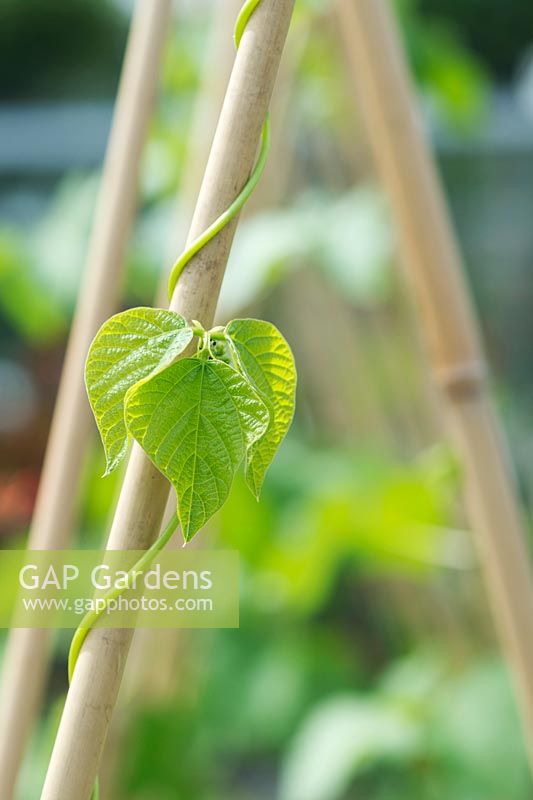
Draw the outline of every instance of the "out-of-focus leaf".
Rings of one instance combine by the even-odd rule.
[[[339,198],[317,193],[303,195],[291,208],[256,215],[252,220],[241,223],[223,286],[219,308],[222,317],[228,318],[246,307],[292,270],[302,265],[318,269],[341,291],[351,300],[358,303],[374,302],[386,296],[389,285],[389,268],[392,262],[392,241],[385,204],[381,195],[372,187],[363,187],[349,192]]]
[[[522,800],[528,796],[531,785],[521,726],[507,672],[500,661],[486,661],[477,664],[448,683],[440,694],[433,696],[429,711],[433,721],[432,747],[445,761],[450,772],[455,775],[458,782],[476,787],[476,793],[488,800],[498,800],[503,797],[507,800]]]
[[[413,3],[399,2],[408,51],[418,83],[429,102],[430,108],[437,125],[465,132],[474,131],[483,120],[487,103],[489,84],[487,74],[482,64],[471,51],[464,47],[454,28],[444,20],[437,17],[420,18]]]
[[[287,274],[298,263],[308,258],[309,249],[314,239],[314,218],[293,208],[256,214],[252,219],[243,221],[239,227],[222,287],[219,303],[220,316],[227,319],[239,313]]]
[[[471,549],[465,532],[450,528],[449,488],[446,481],[427,481],[422,464],[400,466],[392,460],[361,452],[355,455],[347,451],[319,451],[302,447],[289,438],[272,468],[265,500],[275,500],[278,508],[277,521],[270,524],[279,532],[274,541],[256,542],[253,561],[256,571],[256,600],[263,609],[286,606],[300,614],[321,608],[327,601],[340,571],[347,566],[364,565],[365,570],[382,576],[399,573],[424,581],[436,569],[469,570],[472,566]],[[246,538],[246,531],[239,532],[239,518],[248,519],[242,508],[243,498],[238,517],[224,524],[222,535],[230,544]]]
[[[421,729],[419,723],[400,707],[389,706],[377,700],[362,699],[348,695],[330,699],[318,706],[304,722],[289,751],[283,770],[281,781],[280,800],[337,800],[343,796],[358,771],[376,762],[396,759],[405,761],[413,757],[419,750]]]
[[[386,205],[383,195],[371,187],[364,187],[348,193],[333,204],[327,213],[319,235],[319,258],[324,272],[343,294],[357,303],[375,302],[386,297],[389,287],[389,268],[392,262],[393,243]]]

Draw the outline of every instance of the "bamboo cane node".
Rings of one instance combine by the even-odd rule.
[[[452,400],[456,401],[469,400],[479,395],[484,389],[486,378],[486,367],[482,360],[475,360],[450,366],[438,367],[436,371],[436,379],[439,386]]]

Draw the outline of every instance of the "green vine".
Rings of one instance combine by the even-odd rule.
[[[130,570],[125,588],[113,589],[104,596],[105,608],[87,614],[75,632],[69,654],[69,678],[71,682],[79,654],[87,635],[112,600],[127,589],[134,574],[148,568],[180,524],[186,544],[225,502],[237,469],[244,460],[246,483],[257,499],[267,470],[292,421],[295,400],[296,372],[291,349],[279,331],[269,322],[251,319],[236,319],[224,326],[207,330],[196,320],[189,322],[175,311],[142,307],[116,314],[103,324],[90,347],[85,366],[86,389],[106,453],[106,475],[117,468],[126,456],[130,440],[134,438],[177,492],[177,510],[161,535]],[[248,181],[230,207],[187,248],[173,266],[169,279],[170,298],[186,264],[238,214],[258,183],[265,166],[270,142],[269,115],[262,126],[260,153]],[[234,36],[237,49],[250,18],[262,0],[247,0],[238,15]],[[180,357],[195,337],[198,341],[194,357]],[[93,791],[93,800],[99,797],[98,780]]]
[[[175,263],[170,274],[168,286],[169,299],[171,299],[178,280],[184,268],[194,256],[239,213],[255,189],[261,177],[265,167],[270,147],[270,120],[268,112],[262,127],[260,148],[257,160],[249,179],[233,203],[186,249]],[[261,0],[247,0],[243,6],[236,21],[234,35],[235,47],[238,49],[249,19]]]

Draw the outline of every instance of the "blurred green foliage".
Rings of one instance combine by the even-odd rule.
[[[513,697],[502,665],[495,657],[470,539],[458,507],[462,478],[453,455],[445,445],[426,446],[439,435],[433,430],[398,453],[371,438],[374,432],[356,421],[363,390],[370,392],[370,409],[380,413],[388,379],[379,348],[388,348],[394,376],[392,426],[402,442],[410,437],[400,405],[407,404],[407,417],[417,417],[414,375],[401,341],[405,329],[394,324],[400,299],[391,270],[394,246],[384,198],[353,165],[344,163],[339,134],[346,130],[355,151],[358,146],[349,118],[350,96],[326,0],[299,1],[292,36],[302,45],[294,80],[294,102],[285,124],[293,146],[294,180],[276,210],[265,208],[241,221],[220,303],[223,316],[267,308],[282,329],[289,316],[313,319],[323,339],[332,334],[336,352],[321,360],[304,324],[292,331],[300,352],[311,352],[310,364],[302,364],[298,413],[292,434],[273,465],[260,505],[247,493],[241,476],[208,533],[221,546],[239,549],[242,563],[242,621],[240,630],[181,633],[171,691],[150,702],[152,685],[121,710],[110,746],[118,768],[103,780],[114,800],[404,800],[527,800],[532,793]],[[515,49],[525,40],[530,12],[518,0],[496,8],[496,1],[398,0],[398,9],[421,96],[432,123],[475,138],[491,88],[491,72],[508,73],[513,62],[505,32],[508,25]],[[51,199],[47,213],[30,228],[0,228],[0,311],[6,347],[42,355],[64,341],[79,285],[97,187],[97,176],[67,175]],[[9,99],[112,96],[126,31],[116,6],[84,0],[3,0],[0,13],[0,94]],[[195,13],[185,14],[171,36],[165,58],[162,94],[145,156],[139,219],[128,256],[124,304],[151,303],[161,269],[166,265],[168,232],[177,226],[173,199],[185,170],[189,129],[205,51],[207,16],[190,3]],[[80,493],[79,547],[98,546],[107,527],[121,476],[100,480],[105,465],[98,445],[88,455]],[[23,800],[37,797],[52,743],[66,680],[65,661],[69,635],[59,637],[46,714],[32,744],[20,789]],[[352,427],[345,439],[314,414],[326,395],[311,403],[313,373],[334,377],[326,398],[340,403]],[[320,307],[297,308],[289,286],[302,275],[318,276]],[[369,354],[367,368],[344,361],[350,337]],[[170,633],[145,655],[153,667],[176,638]],[[334,314],[340,310],[347,316],[344,328]],[[382,326],[377,342],[368,331]]]
[[[382,268],[389,256],[389,239],[381,199],[370,191],[335,201],[319,192],[296,198],[293,206],[252,221],[239,240],[224,298],[242,288],[237,298],[245,303],[272,278],[279,279],[277,268],[311,257],[331,272],[331,277],[352,295],[376,290],[383,282]],[[96,178],[69,175],[60,185],[45,216],[31,232],[11,228],[2,232],[2,268],[0,272],[0,304],[12,325],[26,338],[32,337],[32,330],[41,331],[41,344],[50,343],[63,334],[74,305],[85,253],[96,189]],[[206,20],[200,14],[181,18],[165,53],[163,72],[164,91],[151,132],[143,173],[144,214],[130,252],[128,279],[132,302],[149,297],[157,282],[157,274],[167,256],[164,237],[174,207],[173,196],[182,174],[187,153],[187,132],[203,61]],[[400,11],[414,68],[431,105],[441,120],[454,126],[469,127],[480,116],[486,88],[483,71],[446,24],[422,21],[410,1],[400,0]],[[0,24],[0,53],[21,81],[23,74],[9,48],[2,48],[2,35],[25,53],[24,36],[38,40],[44,49],[51,46],[49,25],[54,24],[55,33],[77,70],[82,70],[84,49],[75,38],[82,35],[93,66],[109,75],[111,66],[93,50],[96,42],[102,47],[122,30],[118,11],[104,3],[96,5],[80,0],[70,4],[55,0],[57,7],[34,0],[23,3],[12,0],[2,5],[5,25]],[[332,26],[319,24],[328,4],[316,1],[299,5],[293,33],[305,40],[296,78],[295,95],[296,123],[308,129],[342,127],[347,101],[340,56],[332,42]],[[58,77],[72,74],[54,40],[54,59],[30,48],[36,59],[56,70],[49,78],[55,87],[61,83]],[[30,325],[25,315],[16,313],[17,295],[22,287],[34,311]],[[27,63],[28,82],[46,78],[46,72]],[[250,257],[250,248],[260,258],[253,271],[242,268]],[[9,84],[13,93],[25,91],[14,81]],[[62,26],[76,35],[61,36]],[[81,84],[76,96],[84,96]]]
[[[446,16],[455,31],[460,32],[460,38],[464,47],[474,52],[498,81],[508,80],[514,76],[521,61],[530,49],[533,36],[533,6],[523,0],[506,0],[505,5],[499,0],[417,0],[417,7],[422,19]]]
[[[46,344],[47,340],[52,341],[65,334],[66,320],[56,299],[47,292],[46,284],[38,284],[32,271],[32,263],[29,253],[24,246],[22,238],[18,232],[5,229],[0,233],[0,305],[4,318],[25,340],[37,344]],[[47,334],[43,338],[43,331]],[[20,302],[24,297],[24,303]]]
[[[462,132],[478,129],[486,106],[489,82],[484,63],[470,50],[465,47],[454,23],[442,15],[425,17],[417,13],[415,1],[411,0],[397,0],[401,14],[407,46],[413,68],[427,96],[430,107],[439,122]]]
[[[275,462],[260,505],[249,495],[241,478],[212,526],[222,546],[240,549],[243,578],[241,629],[181,633],[174,690],[161,701],[141,696],[121,710],[114,754],[121,753],[111,796],[132,800],[178,798],[252,800],[350,800],[354,798],[415,798],[435,800],[449,796],[469,800],[527,800],[531,786],[512,694],[501,664],[469,643],[470,652],[443,647],[443,629],[429,624],[422,635],[410,629],[412,619],[387,596],[398,578],[417,587],[418,597],[430,600],[432,583],[441,576],[471,572],[472,562],[465,535],[445,528],[460,478],[447,450],[436,449],[407,467],[377,454],[310,447],[294,436]],[[59,712],[54,702],[45,723],[34,739],[31,761],[24,774],[22,798],[32,798],[47,761]],[[89,490],[84,491],[84,525],[95,529],[104,524],[115,483],[106,484],[103,503],[97,476],[104,463],[98,448],[88,470]],[[175,641],[175,633],[165,632],[158,645],[158,656]]]

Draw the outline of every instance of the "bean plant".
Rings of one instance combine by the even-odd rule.
[[[207,330],[199,320],[187,320],[174,310],[140,307],[121,312],[103,323],[91,345],[84,368],[88,396],[104,446],[108,474],[115,470],[125,458],[130,440],[134,439],[177,492],[177,510],[160,536],[129,572],[130,576],[149,566],[180,524],[185,543],[190,541],[227,499],[236,471],[244,461],[246,483],[257,499],[267,470],[292,421],[295,403],[296,371],[290,347],[275,326],[263,320],[237,319]],[[268,113],[262,128],[259,156],[248,180],[232,204],[183,252],[171,270],[168,290],[170,299],[182,272],[196,254],[238,214],[256,186],[264,170],[270,143],[270,123]],[[88,612],[75,633],[69,655],[69,675],[71,679],[79,653],[87,634],[103,611]],[[248,22],[261,0],[246,0],[235,25],[235,43],[237,49]],[[185,358],[186,348],[193,348],[196,340],[196,352]],[[106,595],[108,602],[121,592],[113,590]]]
[[[269,322],[251,319],[235,319],[225,326],[206,331],[198,321],[189,323],[177,312],[162,309],[134,308],[114,316],[102,326],[90,349],[86,366],[86,380],[89,397],[105,449],[108,474],[124,460],[130,438],[134,438],[177,491],[177,513],[184,539],[187,543],[220,507],[227,498],[235,472],[244,459],[246,480],[251,491],[258,499],[266,471],[291,422],[294,407],[295,369],[290,348],[280,332]],[[195,355],[175,361],[195,336],[198,341]]]

